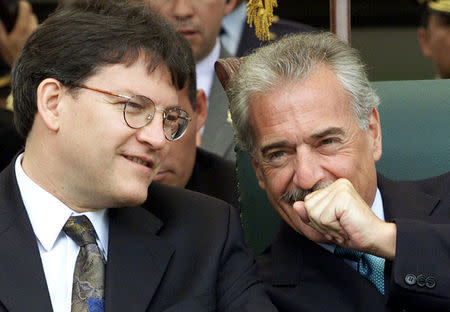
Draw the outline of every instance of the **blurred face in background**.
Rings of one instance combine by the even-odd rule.
[[[168,18],[175,26],[179,32],[183,34],[190,43],[192,48],[195,60],[197,62],[203,59],[211,52],[214,47],[221,28],[221,22],[223,17],[231,12],[236,4],[236,0],[143,0],[147,3],[154,9]]]
[[[450,14],[430,13],[429,20],[427,27],[420,27],[418,31],[418,37],[424,56],[431,59],[439,76],[446,79],[450,77]]]
[[[168,142],[169,150],[167,155],[162,161],[161,167],[157,175],[153,180],[161,183],[184,188],[190,179],[195,163],[198,132],[205,122],[207,115],[206,96],[203,90],[198,90],[196,98],[196,109],[194,111],[188,95],[188,88],[177,91],[179,106],[189,114],[191,121],[187,130],[183,137],[176,141]]]

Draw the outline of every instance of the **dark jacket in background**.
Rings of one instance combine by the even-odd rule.
[[[311,26],[288,20],[283,19],[279,19],[270,26],[269,31],[275,35],[274,40],[276,40],[287,34],[297,33],[304,32],[311,32],[318,31],[317,29]],[[246,21],[244,21],[245,23],[238,48],[236,56],[239,57],[249,54],[254,49],[271,42],[272,40],[264,42],[259,40],[256,36],[254,27],[250,28]]]
[[[235,207],[239,209],[236,171],[234,162],[200,148],[197,148],[196,158],[194,168],[191,177],[186,186],[187,189],[209,195],[223,200]]]
[[[4,169],[11,161],[14,157],[24,146],[25,142],[23,138],[19,135],[14,125],[13,112],[9,111],[10,110],[0,108],[0,171]]]

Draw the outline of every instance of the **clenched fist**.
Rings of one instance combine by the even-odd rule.
[[[388,259],[393,260],[395,256],[396,230],[396,224],[385,222],[377,217],[366,203],[357,192],[351,183],[346,179],[339,179],[329,186],[316,191],[306,196],[304,201],[295,202],[293,206],[295,212],[299,215],[301,222],[297,223],[298,230],[311,240],[318,242],[337,244],[341,246],[365,252]]]

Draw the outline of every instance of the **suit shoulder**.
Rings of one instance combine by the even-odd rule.
[[[193,191],[161,184],[153,181],[149,189],[148,198],[142,206],[151,212],[163,221],[166,221],[170,218],[204,218],[213,217],[217,218],[224,217],[228,218],[230,207],[227,203],[219,199],[214,198],[210,196]]]
[[[444,195],[448,197],[450,186],[450,172],[447,172],[447,173],[437,176],[429,178],[423,180],[415,181],[416,184],[426,193],[432,195]]]
[[[427,194],[433,196],[444,198],[448,197],[450,184],[450,171],[441,175],[420,180],[402,181],[393,181],[382,176],[378,174],[379,183],[379,187],[382,192],[384,188],[385,189],[393,187],[399,191],[404,192],[405,194],[413,192],[422,192]]]

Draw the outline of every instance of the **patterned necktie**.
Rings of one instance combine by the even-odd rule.
[[[104,312],[104,291],[105,263],[103,255],[96,242],[96,238],[95,230],[89,220],[86,216],[73,216],[68,219],[63,229],[66,234],[70,237],[80,246],[80,250],[76,262],[73,279],[71,312]]]
[[[384,271],[385,259],[369,254],[354,250],[338,246],[336,246],[334,253],[339,256],[349,259],[358,263],[358,272],[367,279],[374,284],[379,291],[384,295]]]

